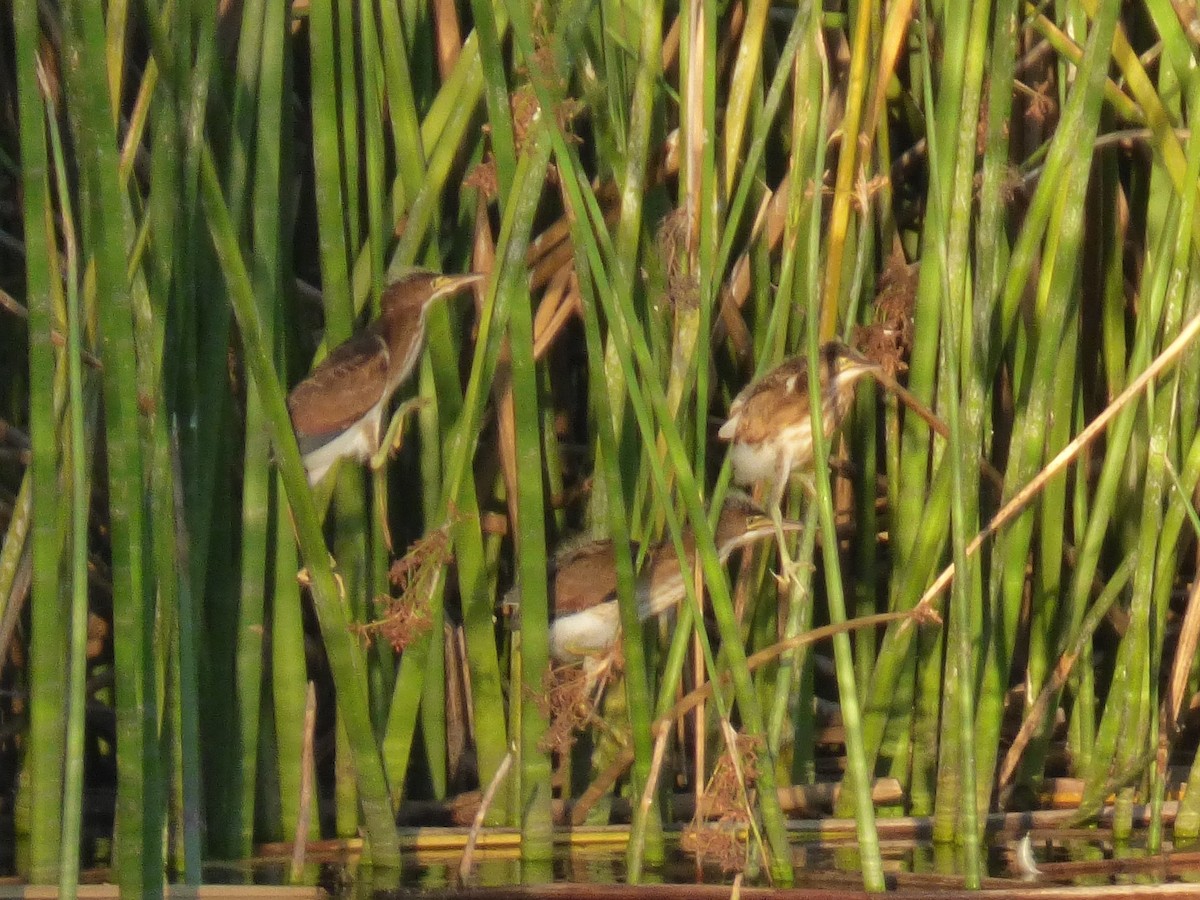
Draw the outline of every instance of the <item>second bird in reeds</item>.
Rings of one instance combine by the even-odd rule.
[[[718,437],[729,442],[734,483],[745,485],[762,482],[769,487],[768,511],[774,523],[784,578],[798,580],[798,574],[785,542],[781,505],[784,493],[793,472],[811,468],[813,463],[813,416],[809,385],[809,366],[806,356],[796,356],[788,359],[743,389],[732,402],[728,419],[718,432]],[[841,342],[831,341],[821,346],[817,362],[822,430],[826,438],[830,437],[850,408],[857,381],[864,376],[878,372],[879,366]]]
[[[337,460],[344,457],[381,463],[376,458],[381,448],[381,430],[384,411],[394,392],[412,375],[424,342],[426,317],[433,302],[459,293],[479,283],[486,276],[479,274],[444,275],[418,270],[387,286],[381,297],[381,316],[333,350],[288,396],[287,403],[310,484],[316,484]],[[384,445],[392,443],[392,428]],[[396,424],[402,421],[402,414],[397,416]]]
[[[614,546],[611,540],[592,540],[568,545],[557,553],[551,563],[551,617],[549,641],[551,656],[559,663],[600,662],[614,650],[620,633]],[[682,534],[686,561],[683,567],[671,541],[665,541],[652,548],[634,583],[639,617],[643,621],[674,609],[686,594],[684,580],[694,568],[696,557],[695,534],[689,525]],[[743,495],[733,495],[724,502],[714,535],[720,561],[725,563],[734,551],[774,534],[774,526],[763,510]],[[506,602],[510,606],[519,604],[519,592],[514,590]],[[800,526],[790,521],[783,526],[790,531]],[[638,547],[632,543],[631,552],[636,558]]]
[[[788,359],[743,389],[732,402],[727,420],[718,431],[719,438],[729,442],[734,481],[742,486],[762,482],[770,486],[769,507],[773,514],[778,509],[791,473],[811,467],[813,462],[813,415],[810,406],[808,358],[797,356]],[[820,417],[825,437],[830,437],[849,409],[857,381],[862,377],[879,371],[879,366],[841,342],[831,341],[820,347],[818,364],[821,411]]]

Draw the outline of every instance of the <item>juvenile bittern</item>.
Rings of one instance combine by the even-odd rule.
[[[311,485],[316,484],[339,458],[348,457],[371,461],[373,466],[381,465],[381,426],[385,408],[395,391],[412,375],[424,342],[426,317],[433,302],[457,294],[483,280],[482,274],[452,276],[420,271],[406,275],[386,288],[381,296],[382,315],[336,348],[288,395],[288,407]],[[397,414],[382,445],[386,455],[403,420],[403,411]]]
[[[780,504],[791,472],[811,467],[813,459],[812,423],[807,357],[791,357],[742,390],[731,404],[729,417],[717,433],[720,439],[730,442],[734,482],[747,485],[762,481],[771,484],[769,507]],[[824,435],[830,437],[850,407],[856,382],[863,376],[880,370],[876,364],[841,342],[831,341],[820,347],[819,371]]]
[[[813,461],[812,412],[810,408],[809,371],[807,357],[798,356],[790,358],[742,390],[731,404],[729,418],[719,430],[718,437],[729,442],[734,482],[743,485],[763,482],[769,485],[768,511],[777,525],[782,522],[781,503],[788,481],[794,471],[811,468]],[[843,343],[832,340],[821,347],[818,363],[821,403],[821,419],[824,435],[829,438],[850,408],[856,383],[862,377],[879,371],[880,367]],[[790,574],[791,564],[780,527],[777,536],[785,570]]]
[[[609,539],[570,543],[557,553],[551,563],[552,575],[550,602],[551,618],[549,640],[551,656],[558,662],[571,663],[602,657],[614,646],[620,623],[616,600],[617,580],[614,543]],[[635,542],[630,542],[631,557],[636,561],[639,547]]]
[[[560,663],[597,661],[607,656],[616,644],[620,632],[614,549],[611,540],[595,540],[570,544],[557,554],[551,564],[551,596],[550,653]],[[634,584],[641,621],[673,610],[685,595],[684,577],[690,577],[696,561],[695,536],[689,525],[683,532],[686,559],[683,567],[671,541],[665,541],[652,548]],[[720,560],[724,564],[734,551],[774,534],[774,523],[746,496],[737,493],[726,499],[714,534]],[[514,590],[505,601],[511,607],[519,603],[519,592]],[[789,522],[781,526],[788,530],[797,529],[800,524]],[[631,553],[636,559],[638,546],[631,544]]]

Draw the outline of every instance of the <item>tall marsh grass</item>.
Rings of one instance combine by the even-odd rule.
[[[1151,848],[1165,842],[1166,798],[1187,782],[1173,819],[1175,842],[1200,834],[1196,587],[1200,292],[1197,20],[1185,4],[1157,1],[842,3],[418,2],[6,2],[0,5],[0,838],[7,871],[73,891],[79,864],[110,862],[127,896],[161,893],[164,878],[197,884],[204,860],[248,858],[258,841],[361,836],[376,866],[400,865],[397,816],[492,785],[485,822],[520,827],[524,878],[547,878],[555,825],[630,816],[629,878],[665,855],[665,828],[686,791],[699,811],[683,842],[784,884],[794,877],[787,822],[793,786],[841,780],[834,814],[855,818],[863,885],[884,889],[875,815],[930,816],[936,841],[961,843],[964,883],[980,884],[985,814],[1045,804],[1052,775],[1082,778],[1081,821],[1110,809],[1118,838],[1132,832],[1135,802],[1149,803]],[[711,526],[730,480],[713,427],[747,380],[838,335],[859,344],[943,423],[937,433],[886,385],[861,389],[848,429],[818,447],[811,492],[796,485],[785,505],[807,525],[790,549],[797,577],[780,581],[771,544],[723,568]],[[423,401],[392,464],[377,475],[342,464],[333,487],[310,491],[283,400],[290,385],[377,310],[381,288],[407,266],[490,273],[477,299],[434,308],[415,392]],[[575,532],[613,539],[622,625],[620,660],[596,709],[550,700],[547,563]],[[683,607],[659,628],[637,622],[637,572],[646,548],[661,541],[683,553],[689,527],[699,554]],[[520,637],[502,617],[500,601],[515,583],[521,592]],[[870,786],[896,778],[903,800],[876,807]],[[304,730],[309,681],[317,685],[316,736]]]

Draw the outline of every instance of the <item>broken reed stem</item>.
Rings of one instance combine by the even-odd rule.
[[[929,425],[931,429],[945,440],[949,440],[949,427],[929,408],[891,376],[879,371],[872,376],[883,387],[892,393]],[[981,470],[995,486],[998,490],[1003,491],[1004,477],[989,461],[981,457],[979,463]]]
[[[303,873],[311,814],[314,774],[314,738],[316,718],[316,705],[315,684],[310,681],[307,686],[301,764],[302,768],[297,820],[289,880],[293,883],[299,883]]]
[[[940,619],[932,608],[919,606],[910,611],[878,614],[856,618],[839,625],[823,626],[774,644],[747,657],[747,671],[752,671],[789,651],[831,637],[836,633],[864,628],[872,628],[897,622],[940,623]],[[574,825],[582,824],[591,808],[607,792],[633,761],[633,751],[625,747],[616,759],[583,793],[572,809],[571,820]],[[656,735],[668,732],[674,720],[695,708],[713,695],[716,682],[709,681],[688,693],[667,713],[652,724],[652,729]],[[722,675],[720,684],[728,684],[732,676],[727,672]]]
[[[752,807],[749,789],[746,782],[745,769],[741,759],[737,733],[727,718],[721,718],[721,730],[726,743],[731,763],[739,790],[750,833],[764,866],[769,868],[770,862],[769,849],[764,841],[756,820]],[[701,808],[697,804],[697,814]]]
[[[516,747],[514,742],[502,760],[484,793],[467,837],[458,871],[458,877],[460,884],[464,883],[469,875],[472,865],[474,851],[488,810],[498,789],[510,770],[515,757]]]
[[[633,817],[633,829],[631,829],[631,840],[640,843],[645,840],[645,830],[649,820],[649,812],[654,800],[656,789],[661,772],[666,746],[669,729],[663,729],[656,737],[651,760],[651,765],[644,789],[639,799],[639,814]],[[632,750],[627,749],[622,753],[628,753],[632,762]]]
[[[997,513],[983,530],[966,547],[967,558],[977,552],[985,540],[1014,518],[1029,504],[1054,476],[1060,472],[1107,427],[1110,421],[1153,380],[1177,359],[1200,332],[1200,313],[1185,325],[1178,335],[1130,385],[1123,391],[1074,439],[1063,448],[1050,462]],[[917,608],[929,606],[951,583],[956,568],[951,563],[927,590],[918,603]]]

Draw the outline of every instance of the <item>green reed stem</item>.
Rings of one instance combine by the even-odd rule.
[[[52,292],[59,268],[52,236],[44,105],[37,78],[40,35],[36,2],[20,0],[13,5],[20,133],[27,306],[29,314],[29,367],[30,433],[33,455],[21,492],[32,492],[32,548],[34,573],[32,593],[31,692],[28,802],[30,811],[30,845],[29,876],[33,882],[47,883],[55,877],[61,863],[59,823],[55,810],[64,799],[60,759],[54,751],[62,739],[61,656],[65,648],[60,601],[57,508],[58,413],[55,402],[56,353],[51,342],[54,320]],[[16,561],[25,536],[19,530],[23,518],[15,513],[5,538],[5,553]]]
[[[161,891],[162,853],[160,826],[163,811],[156,732],[156,693],[152,678],[152,609],[143,556],[147,536],[142,502],[143,480],[142,450],[138,432],[137,383],[131,297],[125,281],[125,222],[119,185],[117,145],[108,98],[86,76],[104,67],[104,27],[100,8],[85,2],[64,6],[67,53],[78,62],[66,70],[75,144],[84,163],[81,177],[86,203],[84,256],[94,264],[104,377],[114,600],[114,653],[117,672],[118,774],[116,868],[123,896],[135,898]]]
[[[1141,546],[1134,574],[1129,626],[1118,647],[1112,681],[1097,735],[1094,755],[1085,776],[1086,785],[1080,811],[1093,813],[1108,791],[1107,782],[1113,768],[1126,777],[1146,749],[1146,736],[1149,731],[1149,685],[1146,680],[1153,675],[1150,655],[1151,599],[1150,581],[1153,570],[1153,548],[1157,535],[1144,526],[1136,532],[1132,542]],[[1147,303],[1138,321],[1129,368],[1132,373],[1145,367],[1151,360],[1168,294],[1176,232],[1181,225],[1177,198],[1172,199],[1167,221],[1151,261],[1143,273],[1142,295]],[[1103,491],[1107,469],[1123,470],[1132,453],[1137,460],[1147,451],[1143,434],[1131,434],[1133,423],[1143,411],[1133,404],[1113,423],[1114,440],[1099,481]],[[1130,826],[1128,809],[1119,813],[1113,827],[1127,832]],[[1111,507],[1097,503],[1093,517],[1110,514]],[[1154,426],[1154,405],[1148,397],[1145,415]],[[1161,446],[1157,464],[1147,456],[1141,464],[1149,470],[1161,464]],[[1116,431],[1128,418],[1130,430]],[[1161,490],[1150,480],[1149,489],[1161,495]],[[1076,571],[1077,578],[1084,567],[1082,557]],[[1141,554],[1151,556],[1147,563]]]
[[[533,348],[532,304],[519,261],[502,284],[511,292],[509,326],[517,469],[518,516],[515,548],[523,614],[522,641],[523,677],[522,681],[521,758],[522,857],[526,859],[552,859],[551,768],[549,755],[538,746],[549,724],[531,700],[543,689],[543,677],[549,665],[548,629],[539,626],[548,620],[547,561],[540,426],[540,402]],[[543,167],[549,161],[549,146],[543,158],[520,156],[512,185],[525,188],[529,181],[520,177],[530,167]],[[521,192],[531,217],[541,190],[526,189]]]
[[[66,291],[68,400],[63,453],[64,468],[69,467],[71,490],[69,646],[69,658],[64,687],[67,699],[64,722],[61,713],[51,717],[55,725],[65,725],[61,838],[57,848],[62,854],[58,880],[60,896],[73,898],[77,893],[84,789],[84,749],[88,627],[88,534],[91,486],[85,449],[84,401],[82,367],[82,319],[84,315],[80,297],[80,272],[78,246],[57,111],[47,96],[45,110],[54,163],[55,186],[59,199],[63,232]],[[60,636],[63,627],[53,626],[52,633]],[[33,681],[36,689],[47,686],[44,681]]]
[[[371,725],[366,692],[365,658],[353,633],[334,580],[325,543],[286,408],[282,388],[274,372],[273,355],[266,342],[250,282],[222,196],[211,156],[205,151],[201,167],[202,197],[216,249],[224,271],[242,336],[248,368],[260,392],[300,545],[310,574],[313,597],[337,693],[338,709],[344,722],[358,777],[360,797],[372,861],[379,866],[394,867],[400,863],[386,780]]]
[[[943,256],[944,285],[942,315],[947,331],[941,343],[940,378],[950,432],[948,457],[951,468],[951,536],[957,576],[953,586],[951,627],[954,655],[949,658],[943,691],[947,707],[957,701],[947,720],[958,728],[945,755],[953,760],[957,752],[957,772],[943,767],[944,778],[939,782],[938,807],[949,820],[950,810],[957,806],[958,834],[965,847],[965,882],[968,889],[978,888],[981,875],[979,812],[976,802],[975,679],[983,653],[976,650],[981,639],[983,614],[978,575],[966,556],[967,533],[978,530],[978,506],[966,497],[978,497],[978,437],[963,428],[962,384],[974,382],[972,360],[975,338],[971,320],[961,313],[972,308],[967,253],[971,233],[978,117],[990,4],[980,3],[972,8],[966,43],[965,66],[957,140],[949,148],[954,158],[949,210],[942,211],[948,226],[944,243],[932,252]],[[939,146],[936,133],[928,138],[930,168],[938,169]],[[932,87],[926,67],[924,83],[927,102],[932,103]],[[930,191],[931,200],[938,203],[941,194]],[[976,421],[981,414],[977,408],[969,418]]]
[[[841,630],[833,638],[837,682],[843,722],[846,732],[847,780],[855,795],[855,814],[864,888],[869,891],[884,891],[885,887],[871,795],[872,778],[862,738],[862,720],[855,681],[853,656],[849,635]],[[828,609],[831,625],[838,626],[847,620],[828,466],[829,443],[821,426],[811,430],[817,505],[819,512]],[[807,324],[808,381],[811,410],[822,409],[819,348],[821,336],[822,304],[837,304],[835,295],[822,296],[818,262],[819,252],[821,203],[812,203],[807,266],[804,282],[808,291]],[[817,148],[814,171],[818,181],[825,165],[825,147],[822,141]],[[774,790],[773,779],[771,785],[763,784],[762,790]],[[827,85],[829,76],[827,69],[822,77]]]
[[[576,251],[575,264],[585,302],[584,321],[588,351],[589,377],[595,385],[590,392],[593,412],[599,433],[600,459],[603,469],[609,532],[615,551],[618,597],[622,616],[623,648],[627,656],[625,687],[635,753],[633,784],[638,796],[644,789],[649,776],[651,756],[649,714],[652,702],[647,681],[645,657],[641,642],[642,627],[639,621],[631,630],[626,621],[637,622],[637,602],[634,565],[630,552],[629,532],[615,432],[608,393],[603,387],[603,349],[588,255],[582,248],[590,246],[594,257],[595,246],[577,216],[572,216]],[[639,804],[633,814],[626,863],[629,883],[639,883],[641,863],[645,857],[661,855],[661,819],[657,803],[644,811]],[[682,613],[678,630],[687,630]]]

